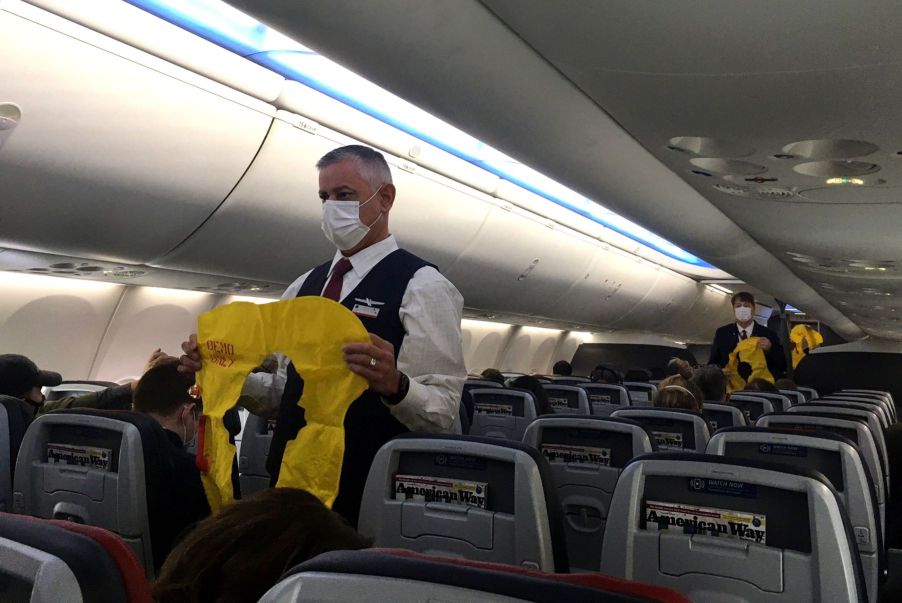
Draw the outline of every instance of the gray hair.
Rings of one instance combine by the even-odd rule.
[[[390,169],[383,155],[379,152],[369,147],[361,145],[348,145],[333,150],[327,153],[317,161],[316,168],[320,170],[337,163],[348,160],[354,161],[357,166],[358,173],[374,190],[384,184],[392,184],[392,178]]]

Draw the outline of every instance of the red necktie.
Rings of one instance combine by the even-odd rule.
[[[346,258],[341,258],[333,268],[331,277],[322,294],[322,296],[336,301],[340,301],[340,299],[344,275],[352,268],[351,262]]]

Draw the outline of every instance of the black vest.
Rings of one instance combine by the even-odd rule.
[[[345,437],[345,448],[338,496],[332,508],[356,527],[363,490],[371,462],[379,448],[392,437],[409,430],[393,417],[376,392],[368,390],[352,403],[344,419]],[[341,303],[351,310],[355,304],[367,305],[357,299],[383,303],[371,306],[379,310],[376,317],[358,315],[368,331],[392,343],[396,361],[406,333],[399,315],[402,300],[410,280],[418,270],[431,264],[404,250],[398,249],[382,259]],[[295,438],[305,423],[303,409],[296,404],[303,391],[303,381],[290,363],[276,426],[267,462],[272,484],[276,483],[286,443]],[[302,285],[297,296],[320,296],[327,282],[332,262],[329,261],[315,268]]]

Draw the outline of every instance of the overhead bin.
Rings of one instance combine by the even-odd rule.
[[[137,263],[163,255],[194,231],[221,203],[249,165],[264,138],[275,110],[263,103],[29,5],[3,2],[0,6],[0,78],[0,102],[12,102],[22,109],[19,124],[0,149],[3,208],[0,244],[18,248]]]

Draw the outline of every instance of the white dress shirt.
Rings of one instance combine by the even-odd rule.
[[[400,306],[399,317],[406,332],[397,361],[397,369],[409,377],[410,387],[406,397],[396,405],[388,405],[393,416],[411,431],[428,432],[449,432],[458,413],[461,394],[466,375],[462,349],[461,325],[463,298],[454,286],[434,268],[427,266],[418,270],[409,282]],[[379,262],[399,248],[395,238],[391,236],[374,244],[349,257],[352,267],[344,276],[340,298],[344,300]],[[275,374],[255,373],[248,376],[242,394],[251,396],[275,410],[279,405],[287,377],[287,369],[290,359],[278,353],[278,368]],[[282,299],[294,299],[312,270],[299,277],[284,292]],[[335,254],[329,274],[342,256],[340,251]]]
[[[752,337],[752,333],[754,328],[754,323],[750,324],[748,327],[744,328],[739,325],[737,322],[736,324],[738,331],[738,336],[740,340],[744,339],[743,334],[745,332],[745,338]]]

